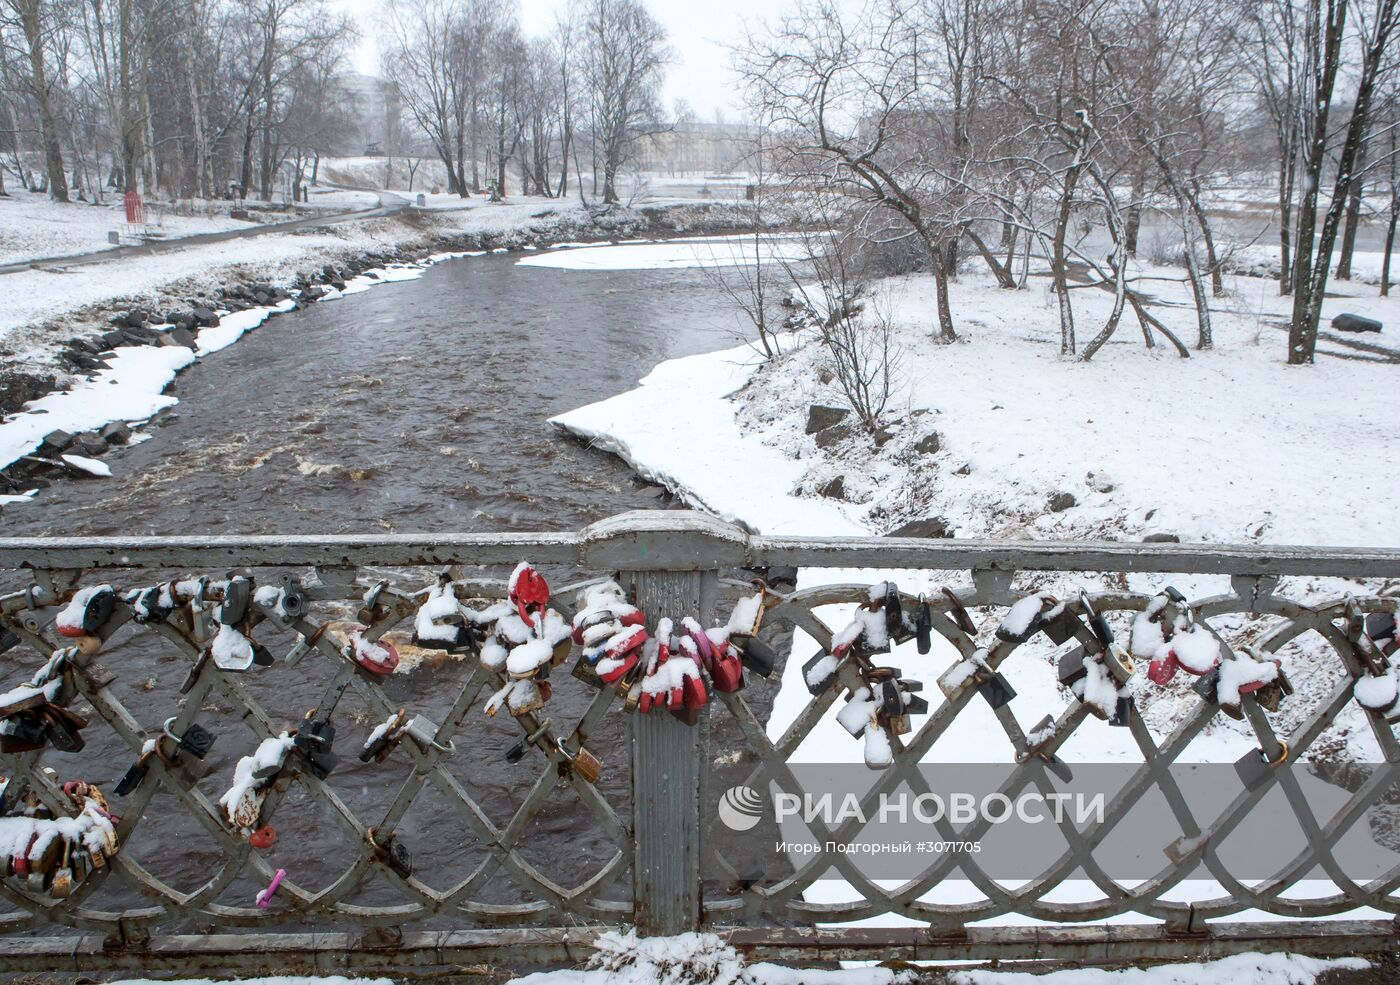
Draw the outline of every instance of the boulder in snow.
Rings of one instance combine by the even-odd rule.
[[[935,454],[941,449],[941,441],[939,433],[934,431],[921,438],[914,446],[915,453],[930,455]]]
[[[850,413],[849,409],[829,407],[820,405],[811,405],[809,408],[806,429],[806,434],[815,434],[833,427],[843,421]]]
[[[946,519],[942,517],[931,517],[908,522],[889,532],[884,536],[895,537],[926,538],[949,538],[953,536],[953,532]]]
[[[1056,513],[1063,512],[1077,505],[1077,498],[1071,493],[1062,491],[1053,494],[1050,498],[1047,505],[1050,512]]]

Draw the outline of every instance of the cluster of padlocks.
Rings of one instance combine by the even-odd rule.
[[[950,702],[974,687],[995,711],[1017,695],[998,667],[1012,651],[1041,633],[1056,647],[1075,642],[1057,658],[1058,680],[1091,715],[1116,727],[1130,727],[1137,709],[1131,684],[1141,660],[1147,662],[1145,678],[1156,686],[1166,686],[1179,671],[1196,678],[1192,690],[1228,716],[1243,720],[1246,696],[1266,711],[1276,712],[1293,689],[1280,661],[1253,645],[1237,650],[1225,645],[1180,592],[1168,585],[1133,619],[1128,648],[1119,643],[1110,624],[1084,592],[1068,603],[1043,590],[1015,602],[997,626],[991,646],[978,645],[978,626],[956,593],[944,587],[938,612],[928,598],[920,596],[911,615],[896,584],[887,581],[872,587],[848,624],[833,635],[831,646],[818,652],[803,666],[803,679],[812,695],[819,695],[836,683],[844,666],[853,666],[860,683],[848,683],[846,702],[836,719],[852,736],[863,740],[865,765],[878,771],[893,763],[893,739],[911,731],[910,716],[929,712],[920,681],[904,676],[900,669],[876,663],[876,658],[913,639],[920,656],[930,653],[935,626],[948,640],[962,640],[970,653],[938,677],[938,687]],[[1394,613],[1362,613],[1349,601],[1342,629],[1364,672],[1354,684],[1354,695],[1361,706],[1393,723],[1400,721],[1400,660],[1391,660],[1400,649]],[[1029,732],[1019,762],[1039,753],[1055,739],[1055,720],[1048,716]],[[1261,752],[1263,766],[1277,765],[1289,752],[1282,740],[1272,760]]]
[[[613,689],[628,712],[669,715],[692,726],[712,696],[742,690],[746,671],[768,677],[776,656],[759,635],[767,611],[785,600],[760,581],[734,603],[726,621],[706,628],[688,614],[643,613],[614,580],[580,590],[571,621],[551,606],[550,586],[535,568],[522,562],[508,580],[505,600],[491,602],[446,570],[424,591],[402,596],[381,580],[363,593],[355,627],[342,631],[309,620],[312,596],[296,576],[262,586],[246,575],[179,580],[122,591],[109,584],[44,593],[34,587],[0,601],[0,654],[22,643],[51,655],[31,678],[0,695],[0,752],[80,751],[87,721],[67,708],[81,689],[100,690],[114,678],[96,659],[105,641],[126,621],[156,626],[186,642],[196,658],[180,690],[188,694],[206,672],[244,674],[276,662],[255,635],[266,622],[298,636],[285,661],[293,666],[313,650],[349,662],[368,683],[394,672],[401,658],[383,633],[411,617],[414,645],[475,657],[499,685],[483,707],[489,717],[503,711],[521,721],[524,737],[506,756],[517,762],[533,747],[545,750],[563,775],[596,782],[602,763],[579,743],[553,737],[539,713],[552,697],[551,672],[579,650],[572,674],[592,687]],[[803,681],[814,696],[839,683],[848,691],[836,720],[864,745],[864,762],[874,770],[893,763],[898,737],[912,731],[911,718],[930,712],[921,682],[877,659],[912,639],[920,656],[930,654],[935,632],[968,654],[938,677],[938,688],[952,702],[974,688],[996,710],[1016,695],[999,668],[1010,652],[1042,633],[1055,645],[1076,643],[1058,658],[1058,680],[1091,715],[1119,727],[1133,724],[1135,676],[1143,663],[1147,681],[1165,687],[1179,672],[1195,678],[1193,690],[1230,717],[1243,718],[1246,699],[1275,712],[1293,689],[1278,660],[1256,647],[1228,648],[1180,593],[1167,587],[1134,616],[1126,648],[1084,592],[1068,602],[1041,591],[1011,605],[987,646],[978,644],[979,627],[956,593],[945,588],[938,599],[904,597],[893,582],[883,582],[866,591],[849,622],[801,668]],[[59,810],[27,789],[8,801],[0,785],[0,850],[8,875],[26,877],[30,888],[59,897],[118,850],[115,818],[97,787],[54,777],[65,798]],[[339,764],[330,713],[315,714],[261,741],[237,762],[231,782],[217,803],[229,832],[264,850],[277,840],[263,808],[278,780],[296,771],[324,781]],[[1354,698],[1374,716],[1400,722],[1400,665],[1395,615],[1350,604],[1334,627],[1348,640],[1360,668]],[[133,795],[159,762],[162,774],[188,789],[210,774],[206,757],[217,738],[187,713],[165,721],[112,789],[119,798]],[[401,708],[373,729],[358,751],[361,762],[384,761],[407,741],[415,758],[451,755],[455,747],[435,722]],[[369,832],[373,854],[404,878],[412,871],[408,851],[391,836],[381,841]],[[1016,758],[1025,761],[1054,740],[1055,723],[1048,718],[1031,731]],[[65,645],[54,647],[45,610],[54,610],[52,628]]]

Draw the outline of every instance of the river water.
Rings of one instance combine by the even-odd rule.
[[[573,530],[624,510],[664,506],[618,459],[569,439],[546,422],[551,415],[625,391],[661,360],[734,345],[737,318],[699,269],[573,271],[515,265],[516,256],[488,255],[438,264],[421,277],[277,318],[179,375],[172,389],[181,402],[150,428],[151,440],[107,455],[113,479],[62,481],[4,516],[5,535],[249,534],[444,531]],[[510,766],[503,755],[521,731],[506,715],[487,720],[478,703],[462,727],[449,768],[498,826],[505,823],[545,764],[537,752]],[[151,735],[176,708],[188,661],[148,632],[124,628],[105,646],[101,661],[118,676],[112,690]],[[355,851],[331,813],[295,783],[273,819],[281,836],[266,857],[301,887],[317,890],[343,873]],[[200,887],[224,857],[208,835],[163,791],[154,797],[124,851],[181,892]],[[467,876],[488,854],[447,797],[430,786],[399,824],[400,840],[414,852],[415,873],[440,890]],[[573,885],[597,870],[613,849],[600,827],[588,821],[572,791],[561,784],[522,840],[526,857],[551,877]],[[342,763],[328,782],[366,824],[375,824],[410,770],[402,752],[381,765],[361,765],[355,755],[377,718],[348,693],[335,718]],[[318,655],[293,668],[279,662],[238,678],[275,721],[292,725],[321,698],[333,667]],[[198,720],[218,735],[200,791],[215,801],[256,741],[225,697],[210,695]],[[384,680],[388,700],[439,721],[456,695],[468,665],[450,661]],[[65,779],[80,775],[109,789],[131,762],[130,751],[98,720],[81,755],[46,754]],[[616,706],[588,742],[606,764],[598,787],[626,824],[629,796],[627,718]],[[560,735],[579,718],[595,692],[569,675],[567,666],[554,672],[555,696],[547,711]],[[471,898],[503,902],[529,898],[500,873]],[[356,902],[404,902],[398,892],[370,876]],[[241,876],[218,901],[246,907],[259,885]],[[130,889],[110,879],[92,902],[130,903]],[[265,626],[257,633],[279,659],[294,640]],[[750,697],[761,710],[769,706],[775,683],[753,681]],[[426,584],[431,572],[399,573],[395,584],[410,591]],[[728,724],[714,727],[716,756],[736,738]],[[16,659],[26,674],[39,657],[25,653]]]

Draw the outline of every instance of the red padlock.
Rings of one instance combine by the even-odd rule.
[[[1174,654],[1168,652],[1167,657],[1152,660],[1148,665],[1147,676],[1152,682],[1160,686],[1166,685],[1175,675],[1177,671],[1181,667]]]
[[[265,825],[253,831],[248,840],[250,845],[256,849],[265,850],[273,846],[277,839],[277,831],[270,825]]]
[[[650,637],[644,629],[638,629],[633,632],[619,635],[606,651],[595,667],[600,680],[607,684],[613,683],[625,676],[635,667],[642,649]]]
[[[373,642],[365,640],[357,629],[351,635],[350,646],[353,657],[358,666],[370,673],[379,676],[386,676],[393,673],[397,667],[400,659],[396,649],[389,641],[382,638]]]
[[[548,585],[544,578],[528,562],[521,562],[513,572],[509,581],[508,592],[510,600],[515,606],[522,619],[528,623],[534,624],[529,615],[531,611],[541,609],[548,604],[550,596]]]
[[[702,663],[708,671],[715,690],[725,693],[735,692],[743,688],[743,670],[741,661],[729,641],[715,642],[694,620],[686,619],[685,627],[699,654]]]

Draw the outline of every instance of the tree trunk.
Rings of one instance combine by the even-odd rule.
[[[54,201],[65,202],[69,200],[60,136],[48,86],[39,0],[20,0],[16,5],[29,53],[34,97],[39,114],[49,197]]]
[[[1362,172],[1365,166],[1366,148],[1364,141],[1358,149],[1354,177],[1350,184],[1345,217],[1346,224],[1342,238],[1341,249],[1336,275],[1337,280],[1350,280],[1352,276],[1352,262],[1360,216],[1363,193]]]
[[[1127,254],[1136,257],[1138,249],[1143,199],[1145,192],[1145,168],[1137,171],[1134,175],[1130,194],[1131,200],[1126,211],[1124,230],[1124,244]]]
[[[1397,218],[1400,218],[1400,209],[1393,197],[1389,217],[1385,242],[1381,278],[1380,295],[1384,297],[1389,295],[1391,260],[1397,225]]]

